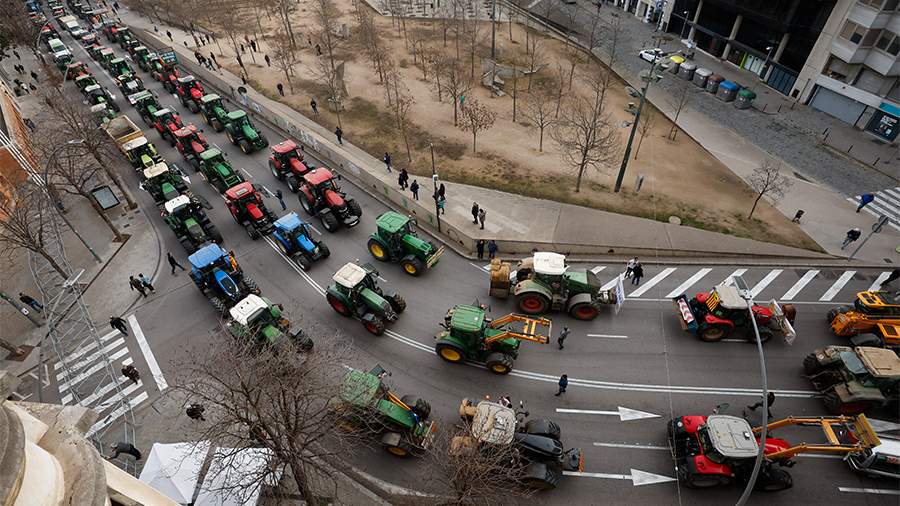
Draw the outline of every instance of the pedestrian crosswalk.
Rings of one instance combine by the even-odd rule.
[[[865,271],[819,268],[783,268],[710,266],[686,266],[644,265],[645,277],[639,285],[632,285],[630,279],[623,280],[627,299],[670,299],[684,293],[689,295],[707,290],[720,283],[733,284],[733,276],[742,276],[747,283],[754,298],[759,301],[775,299],[797,303],[819,303],[844,302],[852,300],[857,292],[867,290],[877,290],[891,272],[874,270]],[[623,266],[604,265],[588,266],[580,265],[576,268],[586,268],[594,272],[602,283],[601,290],[613,289],[624,270]],[[490,265],[481,265],[481,269],[489,273]]]
[[[861,211],[869,214],[875,217],[886,216],[890,219],[889,226],[900,232],[900,187],[894,187],[875,192],[875,200],[865,206]],[[854,197],[848,197],[847,200],[857,206],[860,202],[861,194]]]

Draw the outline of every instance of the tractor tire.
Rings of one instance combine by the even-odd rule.
[[[412,452],[412,448],[402,439],[402,435],[395,433],[388,432],[382,436],[382,447],[389,453],[394,456],[404,458],[410,456]],[[400,442],[396,444],[385,443],[385,437],[396,434],[400,436]]]
[[[702,341],[709,342],[719,342],[730,334],[730,329],[725,325],[717,324],[715,325],[709,325],[698,332],[698,336]]]
[[[598,316],[599,312],[598,308],[594,305],[587,302],[576,304],[570,308],[569,313],[572,317],[579,320],[588,321],[594,320]]]
[[[216,118],[212,118],[209,122],[211,127],[217,132],[221,132],[223,130],[223,126],[221,122]]]
[[[250,144],[246,141],[247,140],[241,139],[237,142],[238,146],[245,155],[247,155],[251,154],[253,150]]]
[[[237,143],[231,132],[226,130],[226,136],[230,143],[236,145]]]
[[[377,260],[384,262],[388,261],[389,257],[386,250],[386,246],[380,241],[374,238],[370,238],[367,243],[367,248],[371,255]]]
[[[261,131],[257,130],[258,135],[261,141],[261,149],[269,146],[269,142],[267,138]]]
[[[548,419],[535,419],[527,421],[524,427],[524,432],[528,434],[543,436],[559,441],[561,438],[561,429],[558,424]]]
[[[425,270],[425,266],[423,262],[419,259],[414,257],[408,256],[400,261],[404,272],[414,277],[418,277]]]
[[[224,314],[227,309],[226,305],[223,300],[217,297],[210,297],[210,301],[214,308],[216,312],[220,314]]]
[[[408,394],[401,397],[401,402],[408,406],[421,420],[427,420],[431,412],[431,407],[429,403],[417,396]]]
[[[196,173],[200,171],[200,161],[196,158],[190,158],[189,163]]]
[[[253,279],[248,276],[244,275],[244,284],[248,290],[250,292],[254,294],[259,295],[261,292],[257,284]]]
[[[261,234],[257,231],[255,227],[251,225],[247,225],[245,228],[251,240],[258,240],[261,236]]]
[[[200,113],[201,117],[206,124],[210,125],[210,119],[207,115],[205,111],[201,111]]]
[[[178,238],[180,243],[189,255],[195,252],[196,248],[189,238],[185,236]]]
[[[327,231],[332,233],[337,231],[340,227],[337,217],[332,213],[328,212],[321,215],[321,221],[323,226]]]
[[[328,258],[330,255],[330,250],[327,245],[323,242],[319,242],[318,245],[321,251],[322,257],[323,258]]]
[[[759,328],[760,343],[766,343],[774,337],[774,333],[771,329],[767,328]],[[754,340],[750,340],[751,344]]]
[[[526,314],[535,315],[546,313],[550,308],[550,301],[543,294],[535,292],[526,292],[516,297],[516,305],[519,310],[520,311]]]
[[[351,312],[350,308],[346,306],[343,302],[329,292],[326,296],[326,300],[333,310],[339,314],[343,316],[350,316]]]
[[[790,489],[793,485],[793,481],[791,476],[786,470],[773,468],[770,466],[765,472],[761,472],[755,485],[755,489],[767,492],[775,492]]]
[[[296,194],[299,190],[300,184],[299,180],[295,176],[291,175],[286,178],[286,183],[288,187],[289,191]]]
[[[406,301],[398,294],[394,294],[386,298],[394,311],[399,314],[402,313],[406,309],[407,305]]]
[[[195,114],[199,112],[199,106],[192,100],[187,103],[187,107],[190,112]]]
[[[309,201],[305,194],[298,193],[298,200],[301,206],[306,213],[312,216],[315,215],[313,203]]]
[[[349,199],[347,202],[346,201],[349,213],[355,216],[360,217],[362,216],[362,211],[360,206],[358,202],[354,199]]]
[[[380,336],[384,333],[385,329],[385,324],[383,319],[377,316],[374,316],[371,322],[362,322],[367,331],[376,336]]]
[[[488,355],[485,361],[488,370],[494,374],[503,375],[507,374],[513,369],[513,359],[507,355],[499,352],[495,352]]]
[[[283,181],[285,177],[284,173],[283,173],[277,169],[272,159],[271,161],[271,158],[268,162],[269,169],[273,176],[274,177],[278,180]]]
[[[833,308],[829,310],[828,310],[826,314],[826,323],[830,325],[838,314],[841,312],[840,308]]]
[[[461,363],[465,361],[465,354],[462,348],[451,342],[439,342],[435,347],[436,352],[443,360],[454,363]]]
[[[700,489],[711,488],[730,483],[730,478],[722,475],[706,474],[691,474],[687,470],[684,477],[684,484],[687,488]],[[682,466],[678,468],[680,469],[684,468],[686,471],[686,466]]]
[[[823,370],[823,368],[816,357],[814,353],[810,353],[805,357],[803,361],[803,365],[804,371],[806,375],[811,376]]]
[[[545,491],[555,489],[558,485],[562,477],[562,472],[554,466],[539,462],[531,462],[526,467],[521,478],[522,482],[528,489]]]
[[[868,401],[864,401],[844,403],[841,402],[837,394],[832,391],[825,394],[823,399],[826,409],[831,413],[837,415],[843,415],[850,416],[862,414],[874,408],[879,407],[876,403]]]
[[[311,261],[304,255],[302,253],[295,255],[294,260],[298,265],[304,272],[309,270],[312,265]]]
[[[207,232],[212,241],[218,244],[223,244],[223,238],[220,232],[215,225],[210,223],[207,229]]]

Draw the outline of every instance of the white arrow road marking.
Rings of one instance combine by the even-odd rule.
[[[622,335],[600,334],[585,334],[589,337],[598,337],[602,338],[619,339],[626,339],[629,337],[626,335]]]
[[[781,300],[789,301],[793,299],[820,271],[818,270],[808,270],[781,298]]]
[[[619,416],[620,421],[629,421],[642,419],[655,418],[659,417],[660,415],[649,413],[619,406],[616,411],[588,410],[561,408],[556,409],[557,413],[589,414]]]
[[[633,444],[619,443],[610,443],[594,442],[593,445],[599,447],[622,448],[630,449],[651,450],[669,451],[670,447],[666,446],[650,445]]]
[[[763,290],[784,271],[781,269],[775,269],[771,271],[751,289],[751,293],[754,298]]]
[[[136,317],[132,313],[127,319],[134,332],[135,337],[143,356],[152,375],[159,391],[162,392],[168,387],[168,385],[138,322]]]
[[[713,270],[710,268],[703,268],[693,275],[687,280],[666,295],[666,298],[672,298],[680,295],[685,293],[689,288],[695,284],[707,274]]]
[[[882,283],[890,274],[890,272],[881,272],[877,278],[867,290],[870,291],[875,291],[879,289]]]
[[[624,480],[631,480],[634,486],[639,486],[677,481],[671,477],[646,472],[634,469],[630,469],[631,474],[627,475],[619,474],[594,473],[567,471],[563,471],[563,475],[572,476],[598,478]]]
[[[900,424],[892,422],[874,419],[868,419],[869,423],[877,433],[890,432],[900,430]]]
[[[191,182],[190,177],[186,174],[182,173],[182,178],[187,184],[191,184]]]
[[[838,491],[846,493],[861,493],[868,494],[891,495],[900,495],[900,490],[894,489],[880,489],[864,488],[860,488],[838,487]]]
[[[823,295],[819,299],[819,301],[831,301],[838,293],[856,273],[855,269],[850,271],[845,271]]]
[[[648,291],[676,270],[678,269],[671,267],[665,269],[646,282],[627,296],[629,297],[639,297]]]

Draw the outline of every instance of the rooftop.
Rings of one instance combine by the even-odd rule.
[[[366,275],[366,270],[356,264],[351,262],[346,264],[334,274],[332,279],[338,284],[347,288],[353,288],[363,280]]]

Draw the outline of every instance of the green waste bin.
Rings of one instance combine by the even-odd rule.
[[[735,100],[734,103],[735,108],[740,109],[748,109],[752,106],[752,101],[757,97],[756,93],[749,89],[744,88],[739,91]]]

